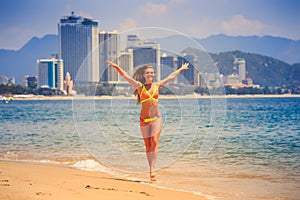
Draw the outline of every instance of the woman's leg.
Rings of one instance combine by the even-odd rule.
[[[156,175],[157,174],[153,173],[157,158],[158,151],[158,147],[159,139],[161,133],[162,127],[162,119],[161,117],[152,122],[151,129],[151,137],[150,141],[151,145],[151,155],[150,172],[150,177],[152,181],[156,181]]]
[[[158,145],[159,139],[161,132],[162,128],[162,124],[163,122],[161,117],[157,119],[151,124],[151,152],[158,152]]]
[[[141,131],[144,141],[146,150],[146,154],[148,162],[150,169],[150,177],[151,181],[155,181],[155,175],[153,178],[152,170],[153,172],[154,164],[154,159],[156,160],[156,156],[154,157],[155,153],[152,149],[152,140],[153,140],[151,136],[151,125],[140,124],[142,125],[140,127]]]
[[[150,169],[150,179],[153,181],[157,180],[156,179],[156,175],[153,173],[156,162],[158,150],[158,143],[162,127],[162,118],[158,118],[157,120],[153,121],[151,125],[146,126],[142,128],[141,126],[141,130],[143,135],[146,148],[146,152],[149,165]]]
[[[151,139],[150,141],[151,135],[151,126],[146,124],[141,124],[140,129],[144,140],[146,151],[147,154],[151,152]]]

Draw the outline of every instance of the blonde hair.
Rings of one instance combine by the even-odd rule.
[[[150,65],[143,65],[145,66],[138,67],[134,73],[132,77],[136,80],[140,82],[144,85],[146,82],[145,77],[144,79],[144,74],[146,69],[151,68],[154,70],[154,67]],[[138,94],[138,90],[137,88],[134,92],[134,95],[137,96],[137,100],[136,103],[137,105],[140,104],[141,100],[140,99],[140,95]]]

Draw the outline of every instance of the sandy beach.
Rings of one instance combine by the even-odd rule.
[[[126,200],[150,199],[161,200],[169,199],[176,200],[188,199],[191,200],[204,200],[208,198],[190,193],[159,188],[155,187],[155,182],[153,186],[137,182],[119,178],[106,174],[98,172],[91,172],[62,167],[36,164],[30,163],[14,162],[0,161],[0,199],[19,200],[28,199],[32,200],[37,199],[54,200],[92,200],[96,199],[115,200],[121,199]]]

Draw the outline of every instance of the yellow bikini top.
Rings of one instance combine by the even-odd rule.
[[[158,96],[159,96],[158,92],[158,88],[156,84],[154,84],[154,90],[152,94],[151,95],[147,89],[146,88],[144,84],[142,87],[142,89],[140,95],[141,103],[147,102],[147,101],[151,100],[158,101]]]

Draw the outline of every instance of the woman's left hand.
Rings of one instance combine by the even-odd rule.
[[[182,71],[188,70],[189,68],[188,69],[189,63],[182,63],[182,65],[180,69]]]

